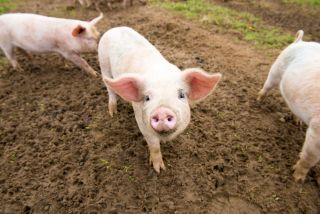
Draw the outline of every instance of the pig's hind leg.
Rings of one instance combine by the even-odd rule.
[[[259,91],[258,95],[257,100],[260,101],[265,97],[270,90],[279,85],[282,78],[283,72],[283,66],[281,66],[280,60],[277,59],[275,63],[272,66],[269,72],[267,79],[264,84],[262,89]]]
[[[6,43],[8,44],[1,44],[0,46],[3,51],[5,55],[9,60],[15,70],[22,71],[23,71],[23,70],[17,61],[16,58],[14,51],[14,47],[10,44]]]
[[[108,92],[108,108],[110,116],[113,117],[113,115],[117,113],[117,96],[113,91],[107,84],[104,80],[104,82],[107,88]],[[100,65],[102,76],[103,77],[113,78],[112,77],[114,76],[112,76],[110,64],[108,59],[104,59],[102,60],[98,60],[100,61]]]
[[[310,168],[314,166],[319,162],[320,158],[320,117],[312,119],[310,123],[306,133],[306,137],[299,160],[293,168],[295,170],[293,175],[296,182],[297,181],[304,181],[307,174]]]

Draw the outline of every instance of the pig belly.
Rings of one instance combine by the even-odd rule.
[[[286,72],[280,84],[280,91],[286,102],[291,111],[305,123],[308,125],[310,121],[313,117],[320,116],[320,68],[318,71],[314,71],[310,72],[306,71],[296,72]]]
[[[18,47],[31,52],[39,52],[37,53],[49,52],[54,51],[55,48],[54,41],[51,41],[47,38],[40,38],[37,36],[38,38],[33,38],[33,37],[29,35],[30,36],[23,36],[18,38],[14,38],[12,42],[12,44],[16,47]]]

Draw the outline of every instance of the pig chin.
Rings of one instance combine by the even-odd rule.
[[[173,130],[158,132],[154,131],[158,136],[161,140],[166,141],[174,139],[178,134],[177,131],[177,129],[173,129]]]

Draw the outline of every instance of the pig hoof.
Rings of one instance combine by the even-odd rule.
[[[299,126],[300,127],[301,127],[303,126],[303,122],[298,118],[294,116],[294,121],[295,125]]]
[[[304,168],[299,165],[299,161],[293,168],[295,170],[293,175],[295,182],[301,182],[303,183],[306,177],[308,170]]]
[[[117,113],[117,104],[116,103],[114,104],[109,104],[109,113],[112,118],[113,116],[113,115]]]
[[[265,92],[262,88],[258,94],[257,101],[262,101],[265,96]]]
[[[90,69],[86,71],[88,72],[87,73],[92,76],[97,78],[99,76],[98,72],[94,71],[96,70]]]
[[[150,157],[150,164],[152,164],[155,171],[159,174],[160,174],[160,171],[161,169],[164,170],[166,169],[163,161],[162,158],[154,158]]]
[[[15,68],[15,70],[17,70],[19,72],[24,72],[23,68],[19,65],[18,64]]]

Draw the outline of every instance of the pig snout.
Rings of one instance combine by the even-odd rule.
[[[177,122],[175,113],[171,110],[168,108],[164,107],[160,107],[154,111],[151,117],[151,125],[154,130],[159,133],[166,133],[175,130]]]

